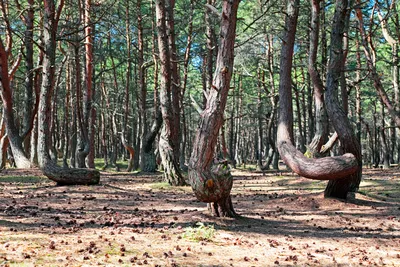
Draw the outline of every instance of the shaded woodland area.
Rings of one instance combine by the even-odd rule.
[[[398,182],[400,158],[399,47],[400,40],[399,3],[395,1],[325,0],[222,0],[120,0],[2,0],[0,6],[0,91],[2,102],[0,137],[0,266],[92,266],[96,265],[115,266],[147,265],[154,266],[295,266],[400,265],[400,187]]]

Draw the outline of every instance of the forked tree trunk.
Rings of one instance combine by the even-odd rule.
[[[281,156],[285,163],[295,172],[302,176],[313,179],[320,180],[332,180],[340,183],[331,185],[330,190],[326,195],[342,198],[346,198],[348,192],[350,191],[351,175],[360,170],[359,162],[357,157],[359,153],[355,155],[349,153],[338,157],[333,157],[313,159],[307,158],[293,146],[293,114],[291,84],[291,74],[294,43],[299,6],[299,0],[289,0],[287,8],[287,13],[284,36],[282,45],[280,71],[280,86],[279,90],[280,100],[280,112],[277,137],[278,148]],[[338,17],[345,11],[347,6],[346,1],[337,1],[336,13],[335,20],[333,25],[335,32],[338,36],[332,34],[332,44],[337,45],[332,47],[331,58],[328,79],[330,87],[328,90],[332,95],[332,91],[337,90],[340,73],[340,64],[336,62],[337,58],[333,52],[340,54],[341,47],[335,43],[342,35],[342,28],[337,29],[344,18]],[[340,113],[333,118],[335,129],[346,138],[350,138],[352,132],[346,116],[338,104],[338,100],[330,95],[329,101],[328,111]],[[337,125],[339,119],[345,122],[343,127]],[[337,80],[331,80],[334,76]],[[353,142],[353,138],[348,141]]]
[[[211,89],[208,96],[206,107],[201,114],[201,118],[194,142],[193,149],[189,164],[189,181],[197,198],[203,202],[211,203],[210,205],[213,215],[224,217],[228,216],[232,218],[236,214],[232,205],[230,193],[233,183],[232,176],[226,162],[221,163],[215,162],[214,157],[219,131],[223,123],[223,116],[225,108],[233,70],[236,23],[239,0],[224,0],[222,10],[220,34],[220,44],[216,64],[216,68],[214,78]]]
[[[43,70],[43,77],[40,95],[38,121],[38,151],[39,165],[45,175],[50,179],[56,182],[60,185],[85,184],[99,184],[100,175],[98,171],[91,169],[65,169],[58,166],[50,159],[49,152],[49,142],[51,139],[49,123],[50,122],[51,102],[54,84],[56,35],[57,31],[57,26],[59,18],[64,2],[61,1],[56,11],[54,0],[44,0],[44,7],[43,32],[44,47]]]

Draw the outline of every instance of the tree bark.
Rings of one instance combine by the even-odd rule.
[[[201,119],[194,142],[193,149],[189,164],[189,181],[197,198],[203,202],[211,203],[214,211],[214,215],[233,217],[236,214],[231,203],[230,196],[230,192],[233,184],[233,180],[229,169],[225,162],[215,162],[214,155],[219,131],[223,123],[223,115],[225,108],[233,70],[234,52],[237,12],[239,0],[224,0],[223,2],[220,33],[220,44],[216,64],[216,68],[211,90],[208,96],[207,104],[201,115]]]

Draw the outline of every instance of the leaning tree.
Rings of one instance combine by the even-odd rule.
[[[200,120],[193,146],[193,149],[189,163],[189,181],[197,198],[203,202],[210,203],[209,206],[213,215],[224,217],[231,217],[235,215],[231,200],[230,193],[233,184],[233,180],[230,172],[225,163],[220,164],[214,157],[219,132],[224,120],[223,118],[233,69],[237,11],[240,0],[224,0],[222,6],[220,34],[220,41],[214,77],[211,88],[208,94],[206,106],[200,116]]]
[[[3,106],[3,115],[7,136],[12,150],[16,166],[19,168],[29,168],[34,165],[29,160],[23,148],[22,143],[25,137],[31,129],[31,128],[22,136],[20,136],[18,127],[17,127],[13,108],[14,108],[12,87],[11,82],[21,61],[21,55],[17,58],[11,68],[9,67],[12,57],[11,53],[12,49],[12,29],[6,8],[6,3],[2,2],[0,8],[3,22],[5,26],[5,40],[3,40],[3,36],[0,36],[0,90]],[[2,142],[3,147],[5,147],[5,142]]]
[[[341,156],[311,159],[306,157],[293,146],[293,118],[292,95],[292,85],[291,72],[298,14],[299,10],[299,0],[288,0],[285,28],[282,44],[280,67],[280,81],[279,94],[280,98],[279,105],[280,113],[278,125],[277,143],[280,154],[285,163],[295,172],[304,177],[319,180],[330,180],[325,191],[325,196],[346,199],[348,192],[355,191],[360,183],[362,166],[361,151],[360,145],[353,131],[346,114],[338,101],[338,85],[342,71],[343,51],[343,35],[345,27],[345,19],[349,12],[347,0],[336,0],[336,6],[331,31],[331,38],[330,57],[328,65],[326,85],[326,104],[328,115],[334,128],[338,134],[343,150],[345,154]]]

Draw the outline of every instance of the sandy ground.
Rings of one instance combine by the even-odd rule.
[[[102,173],[101,186],[58,186],[41,176],[40,171],[24,170],[5,170],[0,173],[0,266],[234,266],[400,266],[400,171],[365,170],[359,193],[346,202],[322,197],[325,182],[311,181],[290,173],[269,173],[265,174],[240,171],[233,171],[235,181],[232,193],[234,208],[242,216],[233,220],[209,217],[205,204],[197,201],[189,187],[171,187],[161,182],[161,175],[153,175],[118,173]]]

